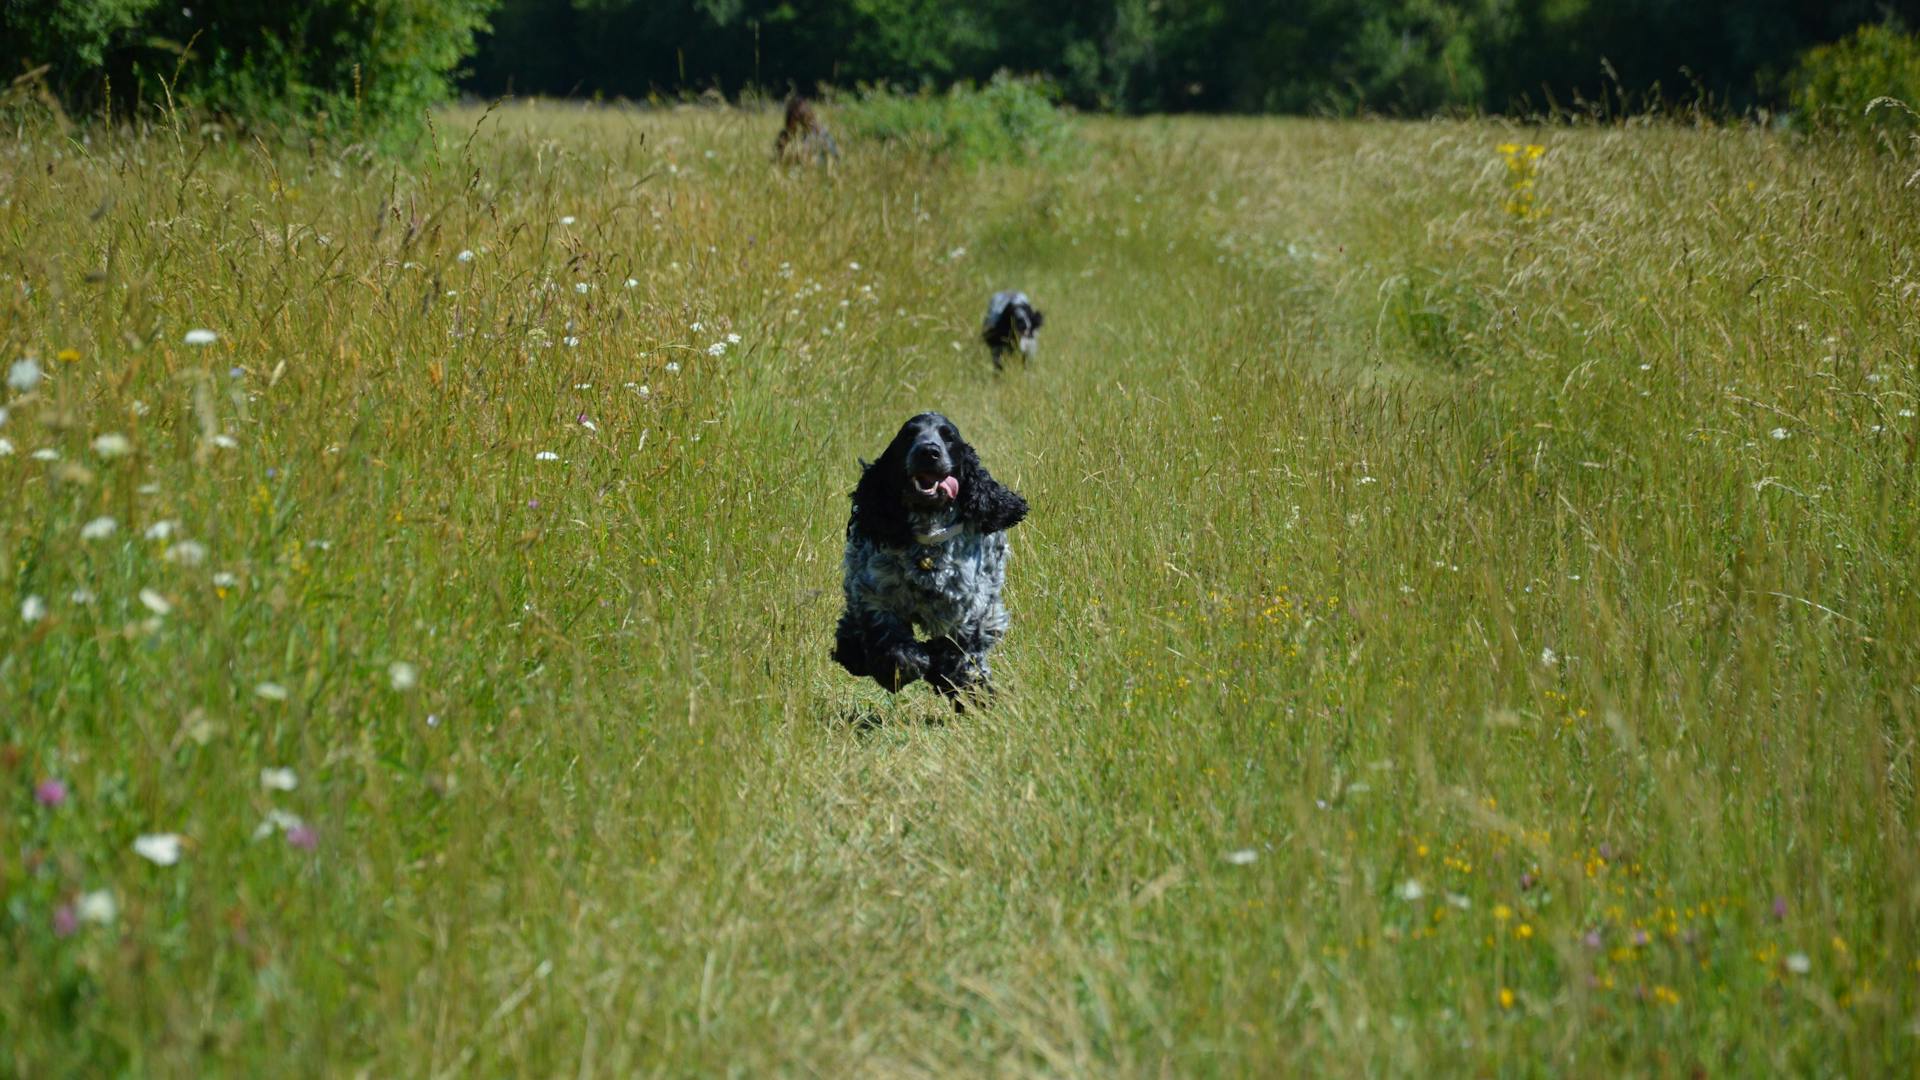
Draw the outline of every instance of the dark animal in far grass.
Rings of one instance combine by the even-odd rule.
[[[775,159],[781,161],[813,161],[823,163],[840,156],[837,144],[820,119],[811,101],[798,95],[789,98],[786,104],[783,127],[775,142]]]
[[[1009,616],[1001,598],[1010,548],[1005,532],[1025,518],[1029,508],[1021,496],[995,481],[949,419],[937,413],[922,413],[907,421],[878,460],[866,465],[853,493],[844,558],[845,610],[839,622],[832,655],[851,675],[872,678],[891,693],[923,677],[961,712],[966,698],[989,692],[988,653],[1008,630]],[[916,628],[929,636],[925,643],[916,638]]]
[[[1037,351],[1037,333],[1044,323],[1043,314],[1033,307],[1025,293],[1016,291],[1001,291],[992,296],[983,324],[982,339],[989,346],[995,370],[1003,370],[1003,355],[1017,349],[1025,360],[1030,360]]]

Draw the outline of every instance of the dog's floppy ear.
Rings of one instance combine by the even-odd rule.
[[[1031,309],[1031,329],[1036,331],[1041,328],[1044,322],[1044,318],[1042,312],[1037,309]]]
[[[850,532],[858,531],[877,544],[889,547],[905,547],[912,541],[912,527],[900,499],[901,474],[897,464],[889,464],[889,455],[883,455],[881,459],[872,463],[861,461],[863,471],[859,482],[851,494],[852,512],[848,527]]]
[[[988,534],[1013,527],[1027,516],[1029,506],[1021,496],[994,480],[982,464],[971,445],[963,443],[957,449],[957,457],[962,467],[962,481],[959,502],[959,516],[979,533]]]

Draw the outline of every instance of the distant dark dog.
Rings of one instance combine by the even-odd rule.
[[[973,687],[986,689],[989,678],[988,653],[1007,631],[1010,619],[1001,597],[1010,550],[1005,531],[1024,519],[1029,507],[1019,495],[995,481],[949,419],[937,413],[923,413],[907,421],[878,460],[867,465],[853,493],[844,560],[845,610],[839,622],[833,656],[851,675],[870,677],[891,693],[923,677],[961,709],[961,693]],[[924,644],[915,638],[916,627],[929,636]]]
[[[1043,324],[1043,314],[1032,306],[1026,294],[1016,291],[1003,291],[993,295],[983,325],[982,339],[989,346],[996,371],[1003,369],[1003,356],[1016,349],[1029,360],[1037,350],[1037,333]]]
[[[811,160],[823,162],[840,157],[836,142],[820,120],[812,102],[796,94],[786,102],[783,128],[775,139],[775,158],[780,161]]]

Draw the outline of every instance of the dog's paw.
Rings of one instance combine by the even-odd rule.
[[[895,692],[926,676],[930,661],[925,649],[916,645],[894,649],[877,664],[872,676],[878,685],[890,692]]]

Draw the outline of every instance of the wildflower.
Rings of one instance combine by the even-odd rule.
[[[627,289],[633,289],[637,287],[639,283],[636,278],[629,277],[629,278],[625,280],[624,284]]]
[[[263,768],[260,772],[260,783],[264,789],[276,791],[294,791],[298,785],[297,775],[291,768],[279,767],[275,768]]]
[[[303,824],[300,818],[286,811],[276,808],[270,808],[265,818],[252,834],[254,840],[262,839],[277,830],[284,833]]]
[[[80,922],[101,925],[111,925],[117,917],[117,904],[111,892],[103,889],[81,894],[75,906],[75,912]]]
[[[26,393],[33,391],[43,379],[43,373],[36,359],[29,357],[18,360],[10,366],[8,376],[8,385],[17,392]]]
[[[171,538],[180,526],[178,520],[162,520],[152,524],[145,530],[144,535],[147,540],[163,541]]]
[[[708,356],[721,357],[726,353],[727,347],[726,342],[715,342],[706,349]]]
[[[217,335],[214,331],[206,329],[190,329],[184,336],[184,343],[193,346],[203,346],[213,344],[217,339]]]
[[[1516,929],[1515,934],[1522,940],[1530,940],[1534,935],[1534,931],[1531,925],[1526,923],[1522,923]]]
[[[288,844],[300,850],[310,851],[316,849],[318,842],[318,836],[316,831],[309,825],[304,822],[285,831]]]
[[[1446,896],[1446,902],[1451,906],[1460,910],[1468,910],[1471,906],[1471,899],[1464,894],[1449,892]]]
[[[590,284],[586,282],[578,282],[575,286],[575,290],[577,294],[585,295],[589,293],[591,288]]]
[[[23,622],[29,625],[35,624],[45,618],[47,613],[47,606],[44,600],[37,594],[30,594],[21,601],[20,616]]]
[[[1783,921],[1788,915],[1788,902],[1784,896],[1775,896],[1771,906],[1772,917],[1777,921]]]
[[[1512,916],[1512,909],[1503,903],[1501,904],[1496,904],[1492,911],[1493,916],[1496,920],[1503,923],[1509,920]]]
[[[676,361],[669,361],[664,366],[664,370],[670,373],[676,373],[680,371],[680,364]]]
[[[1590,950],[1597,951],[1602,948],[1604,943],[1603,938],[1599,930],[1595,929],[1587,932],[1582,939],[1583,945]]]
[[[580,338],[576,336],[570,335],[563,338],[563,343],[566,347],[573,348],[577,347],[580,343]]]
[[[171,605],[161,594],[150,588],[142,588],[137,597],[143,605],[154,614],[158,616],[164,616],[170,613],[172,609]]]
[[[50,448],[43,448],[33,452],[30,456],[36,460],[48,462],[56,461],[60,459],[60,454],[56,449]]]
[[[76,349],[70,347],[59,350],[56,355],[56,359],[63,363],[77,363],[81,358],[81,353]]]
[[[849,269],[853,271],[858,271],[861,269],[861,265],[856,260],[848,264]]]
[[[1807,954],[1800,952],[1795,952],[1790,954],[1785,958],[1784,963],[1785,969],[1796,975],[1804,975],[1809,973],[1811,969],[1811,961]]]
[[[404,693],[416,688],[419,681],[418,669],[413,664],[403,661],[395,661],[389,665],[388,672],[390,684],[395,691]]]
[[[1543,665],[1550,666],[1556,664],[1559,658],[1556,652],[1550,647],[1543,647],[1540,656],[1540,661]]]
[[[15,448],[10,439],[0,438],[0,457],[6,456],[10,456],[15,452]]]
[[[223,433],[212,435],[210,440],[213,445],[221,449],[236,449],[239,444],[233,436]]]
[[[72,935],[78,930],[79,922],[75,908],[71,905],[61,905],[55,909],[53,916],[53,931],[56,937],[64,938]]]
[[[1259,853],[1252,849],[1240,849],[1227,853],[1225,860],[1230,864],[1238,866],[1250,865],[1256,861]]]
[[[1515,1003],[1515,997],[1514,993],[1510,988],[1502,987],[1499,991],[1498,998],[1501,1009],[1512,1009]]]
[[[1790,437],[1790,432],[1785,427],[1777,427],[1770,432],[1771,437],[1777,441],[1782,441]]]
[[[742,339],[738,333],[730,333],[726,335],[726,342],[730,345],[736,345],[740,343]]]
[[[238,576],[228,571],[218,571],[213,574],[211,578],[212,583],[217,589],[224,590],[236,587],[238,583]]]
[[[168,562],[186,566],[199,566],[204,562],[207,552],[205,546],[192,540],[184,540],[169,547],[162,557]]]
[[[92,442],[93,451],[101,457],[110,459],[124,456],[132,450],[132,444],[127,437],[118,433],[105,433],[96,437]]]
[[[1653,998],[1655,1002],[1664,1005],[1678,1005],[1681,999],[1677,992],[1663,985],[1655,985],[1653,992]]]
[[[177,863],[182,853],[182,838],[177,834],[164,833],[160,834],[144,834],[136,838],[132,849],[143,858],[160,866],[171,866]]]
[[[246,368],[236,365],[229,368],[229,375],[230,379],[239,379],[244,377]]]
[[[475,253],[471,250],[463,249],[456,256],[457,261],[461,263],[470,263],[476,258]]]
[[[541,451],[535,454],[535,459],[539,461],[554,461],[559,460],[559,456],[556,452],[550,451]]]
[[[39,782],[35,788],[34,796],[37,803],[43,807],[56,808],[64,804],[69,796],[69,790],[66,784],[59,779],[49,778]]]
[[[289,696],[289,692],[283,685],[269,681],[258,683],[254,691],[256,696],[264,700],[279,702],[285,702]]]
[[[1426,895],[1423,886],[1416,880],[1409,879],[1399,887],[1398,894],[1401,899],[1408,902],[1414,902],[1420,900]]]
[[[559,223],[563,226],[570,226],[576,223],[576,218],[572,215],[566,215],[559,218]]]
[[[947,257],[951,260],[957,260],[964,257],[967,253],[967,249],[963,246],[959,246],[950,250]]]
[[[577,418],[577,422],[583,427],[590,431],[598,431],[597,424],[584,414],[580,414]]]

